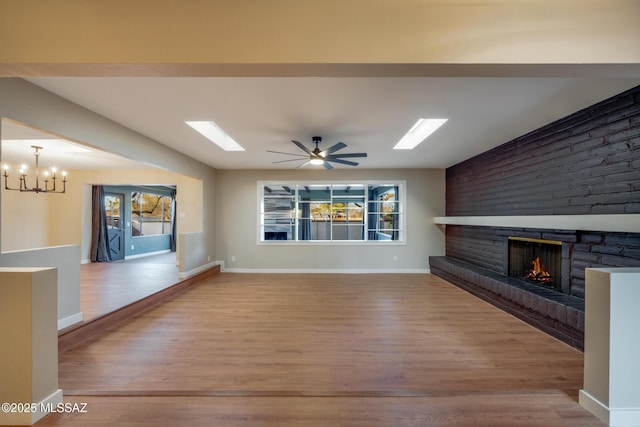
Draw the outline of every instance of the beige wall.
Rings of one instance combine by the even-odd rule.
[[[84,143],[99,149],[156,166],[138,170],[114,171],[70,171],[68,192],[64,194],[38,195],[4,191],[0,192],[0,239],[2,252],[71,244],[82,245],[83,260],[88,249],[85,239],[90,235],[90,220],[87,227],[87,216],[90,212],[90,192],[84,184],[170,184],[179,186],[179,201],[178,232],[205,232],[206,238],[200,251],[215,257],[214,202],[215,170],[167,147],[140,135],[29,83],[18,79],[0,79],[0,116]]]
[[[54,221],[51,215],[51,195],[47,195],[31,193],[22,193],[14,191],[8,191],[2,188],[2,201],[0,212],[1,225],[0,236],[0,251],[4,252],[53,246],[50,234]]]
[[[174,175],[162,175],[161,183],[169,180],[186,189],[185,211],[182,227],[184,231],[197,230],[202,232],[202,238],[194,242],[198,247],[188,249],[187,254],[194,254],[197,259],[189,260],[189,265],[204,266],[208,256],[215,260],[215,170],[199,162],[68,101],[20,79],[0,79],[0,116],[87,144],[93,147],[152,165],[163,171],[172,171]],[[52,221],[57,226],[44,228],[41,234],[32,233],[28,250],[0,252],[0,266],[43,267],[57,267],[59,272],[58,305],[58,327],[63,328],[83,319],[79,305],[80,287],[80,260],[86,256],[81,252],[82,236],[90,235],[90,229],[84,220],[90,210],[83,201],[90,200],[90,187],[82,181],[91,182],[93,178],[80,172],[72,179],[74,171],[70,171],[69,194],[46,195],[49,199],[41,206],[32,204],[43,201],[28,200],[29,220],[20,217],[14,197],[34,195],[0,193],[0,242],[8,232],[8,240],[14,245],[22,245],[18,231],[27,221],[30,230]],[[70,242],[73,246],[52,246],[45,249],[30,249],[46,241],[47,246],[64,244]],[[179,175],[190,178],[176,181]],[[151,178],[145,177],[144,182],[149,183]],[[189,204],[193,209],[186,210]]]
[[[97,170],[73,171],[74,189],[74,197],[68,201],[74,207],[66,206],[57,211],[62,215],[72,211],[78,220],[66,231],[61,232],[59,238],[68,238],[72,235],[76,244],[81,244],[81,252],[84,260],[89,259],[91,240],[91,185],[175,185],[177,190],[178,211],[176,220],[177,234],[184,233],[199,232],[203,230],[203,194],[202,181],[182,175],[158,169],[148,168],[147,169],[103,170]]]
[[[0,71],[52,75],[61,71],[92,74],[143,73],[230,72],[226,67],[212,68],[205,65],[252,64],[535,64],[638,63],[640,55],[640,27],[637,23],[640,5],[634,0],[506,0],[485,1],[453,0],[342,0],[307,1],[278,0],[192,1],[186,3],[174,0],[112,0],[108,2],[88,2],[80,0],[60,0],[53,2],[34,0],[0,0],[0,40],[12,40],[2,46]]]
[[[66,245],[81,245],[82,260],[88,260],[91,241],[91,185],[176,185],[179,210],[177,217],[177,233],[187,233],[203,231],[203,206],[202,181],[182,175],[163,170],[145,167],[139,169],[111,170],[74,170],[70,172],[66,194],[42,194],[22,193],[3,190],[3,198],[0,208],[2,228],[0,236],[2,252],[14,251]]]
[[[238,271],[282,270],[347,271],[427,271],[429,255],[444,255],[444,235],[433,222],[433,217],[444,213],[444,201],[445,179],[443,170],[414,169],[394,170],[335,169],[330,172],[322,170],[284,170],[278,171],[258,170],[218,170],[216,191],[217,219],[217,235],[216,254],[219,260],[224,262],[227,269]],[[406,180],[406,206],[406,245],[357,244],[258,244],[258,207],[257,182],[261,180]],[[236,256],[236,261],[231,261],[232,256]]]
[[[44,416],[46,411],[40,411],[40,403],[45,403],[54,396],[57,404],[62,401],[62,392],[58,387],[58,361],[56,319],[56,269],[22,269],[0,268],[0,331],[2,335],[3,350],[0,354],[0,402],[27,402],[37,404],[37,409],[15,413],[0,412],[0,425],[31,425]]]
[[[11,252],[0,253],[0,267],[55,267],[57,271],[57,287],[58,291],[57,300],[58,328],[61,329],[82,320],[82,314],[80,310],[80,266],[77,260],[80,259],[80,249],[78,245],[72,245]]]

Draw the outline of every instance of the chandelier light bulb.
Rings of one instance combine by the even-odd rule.
[[[2,177],[4,181],[4,189],[23,192],[46,193],[65,193],[67,180],[66,177],[66,172],[62,172],[63,177],[61,189],[60,185],[56,186],[57,179],[56,175],[57,169],[53,168],[47,170],[39,168],[39,158],[42,147],[33,145],[35,161],[33,178],[27,175],[27,164],[22,164],[19,170],[18,185],[14,187],[9,185],[9,179],[11,178],[8,173],[9,165],[5,163],[2,167],[4,170]],[[40,185],[39,178],[43,178],[43,186]]]

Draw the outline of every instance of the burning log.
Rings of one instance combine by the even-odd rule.
[[[531,262],[532,268],[525,277],[528,279],[539,282],[548,283],[553,281],[553,279],[549,272],[545,271],[543,266],[540,261],[540,257],[538,257]]]

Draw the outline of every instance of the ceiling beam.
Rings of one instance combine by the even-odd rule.
[[[190,1],[156,0],[89,2],[82,0],[59,0],[55,2],[0,0],[0,76],[93,75],[160,75],[164,76],[231,75],[270,75],[357,73],[443,73],[449,66],[558,64],[573,65],[640,64],[640,7],[637,2],[625,0],[499,0],[491,1],[447,0],[327,0],[320,2],[281,0]]]

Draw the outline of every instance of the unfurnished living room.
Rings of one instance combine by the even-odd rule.
[[[640,6],[634,1],[342,1],[306,2],[241,0],[232,2],[121,1],[103,2],[0,0],[0,329],[0,425],[75,426],[640,426],[638,312],[640,289]]]

